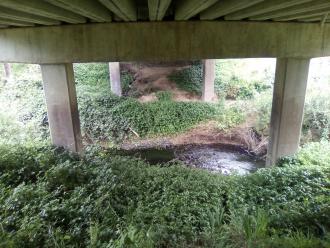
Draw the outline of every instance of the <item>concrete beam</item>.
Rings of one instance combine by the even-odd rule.
[[[313,18],[321,16],[326,14],[330,12],[330,8],[327,8],[323,10],[309,11],[303,13],[287,16],[279,18],[273,19],[276,21],[289,21],[293,20],[309,18]]]
[[[121,78],[120,73],[120,63],[118,62],[112,62],[108,64],[110,65],[109,66],[110,78],[111,90],[113,93],[114,94],[118,96],[122,96]]]
[[[302,59],[282,58],[277,60],[272,109],[270,129],[270,140],[269,144],[266,164],[269,166],[275,165],[278,159],[284,156],[292,155],[297,152],[299,145],[302,125],[304,105],[307,84],[310,59]]]
[[[256,5],[249,7],[228,15],[225,18],[225,20],[241,20],[250,17],[282,9],[294,6],[300,4],[308,2],[310,2],[313,0],[268,0],[260,3]]]
[[[74,12],[78,14],[89,18],[95,21],[100,22],[111,22],[112,18],[111,16],[111,12],[107,9],[100,3],[98,1],[92,0],[69,0],[71,1],[63,0],[45,0],[48,2],[52,4],[70,11]]]
[[[34,26],[34,24],[33,23],[21,21],[9,19],[8,18],[4,18],[0,17],[0,25],[13,26],[25,27],[30,26]]]
[[[163,19],[169,6],[171,2],[171,0],[148,0],[149,18],[152,21],[159,21]]]
[[[54,64],[52,65],[41,65],[42,76],[43,78],[44,90],[48,113],[48,117],[52,142],[55,146],[62,146],[72,151],[79,152],[82,150],[82,142],[77,101],[76,96],[74,76],[73,68],[72,64]]]
[[[56,20],[32,14],[26,13],[19,11],[14,10],[3,7],[0,7],[0,17],[2,18],[6,18],[18,21],[29,22],[37,24],[46,25],[58,25],[62,22]]]
[[[82,23],[87,22],[85,18],[72,12],[66,10],[50,4],[42,0],[14,0],[16,1],[10,0],[0,0],[0,6],[1,6],[16,10],[32,14],[34,14],[38,13],[38,15],[42,16],[75,24],[76,23]]]
[[[133,23],[106,23],[82,25],[71,25],[25,28],[0,29],[0,62],[43,63],[70,63],[122,61],[151,61],[196,60],[206,59],[229,58],[301,57],[315,57],[330,56],[330,25],[326,24],[322,26],[317,23],[306,24],[302,23],[260,22],[217,22],[213,21],[193,22],[155,22]]]
[[[213,59],[209,59],[207,60],[203,60],[203,88],[202,97],[203,101],[208,102],[212,102],[215,96],[214,88],[215,74],[215,60]]]
[[[137,19],[137,9],[136,4],[134,0],[99,0],[100,2],[124,21],[136,21]]]
[[[217,2],[219,0],[206,0],[202,1],[198,0],[181,0],[176,3],[175,8],[175,20],[187,20],[196,15],[202,11],[208,8]]]
[[[260,15],[255,16],[248,18],[251,20],[260,21],[278,18],[285,16],[299,14],[309,11],[319,10],[321,11],[326,8],[330,8],[330,1],[328,0],[314,0],[316,1],[309,2],[302,4],[290,7],[291,8],[282,9],[280,10],[274,11]]]
[[[263,1],[265,0],[222,0],[224,1],[220,1],[215,4],[210,8],[204,11],[200,14],[200,19],[203,20],[213,20],[223,16],[234,12],[254,5]]]

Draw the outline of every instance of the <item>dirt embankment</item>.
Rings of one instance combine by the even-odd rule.
[[[183,133],[161,137],[144,139],[138,138],[134,138],[128,141],[125,141],[121,146],[121,148],[126,150],[152,148],[165,148],[177,146],[194,145],[224,145],[240,147],[248,153],[250,153],[262,157],[266,154],[268,139],[264,138],[258,137],[251,127],[244,124],[227,131],[220,130],[215,121],[211,121],[199,125]]]

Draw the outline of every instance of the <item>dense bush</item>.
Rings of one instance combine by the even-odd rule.
[[[330,139],[330,103],[329,92],[322,93],[318,92],[313,94],[308,95],[305,105],[304,113],[303,128],[303,132],[305,136],[305,141],[318,141],[321,139]]]
[[[172,100],[173,96],[172,92],[166,91],[158,91],[157,93],[156,91],[156,96],[159,101],[168,101]]]
[[[328,141],[330,137],[330,103],[329,92],[325,91],[326,92],[314,92],[310,95],[307,91],[307,97],[305,102],[303,123],[302,130],[302,138],[301,142],[304,143],[319,141],[323,139]],[[251,102],[246,102],[249,107],[249,111],[251,115],[255,116],[255,122],[253,124],[257,132],[263,135],[269,136],[269,127],[271,115],[272,99],[272,91],[266,91],[262,94],[260,94],[258,98]]]
[[[270,70],[265,71],[264,77],[257,77],[252,74],[248,76],[246,75],[242,75],[244,66],[244,62],[237,60],[217,60],[216,65],[216,72],[215,89],[218,95],[232,100],[239,99],[251,99],[256,95],[270,88],[273,82],[273,76]]]
[[[1,143],[15,143],[38,142],[49,139],[49,133],[46,106],[44,99],[43,88],[41,79],[31,76],[30,78],[22,79],[24,78],[17,77],[15,81],[10,81],[0,86],[0,103],[3,111],[0,115],[0,139]],[[32,72],[28,71],[25,73],[38,74],[37,69],[33,67]],[[19,70],[25,70],[25,67],[18,67]]]
[[[223,131],[226,131],[237,126],[245,121],[247,116],[245,110],[244,112],[245,107],[244,105],[238,102],[236,104],[232,105],[227,105],[222,101],[218,101],[220,102],[216,105],[218,110],[215,119],[217,122],[219,129]]]
[[[197,102],[175,102],[168,99],[154,102],[142,103],[132,98],[120,98],[112,95],[104,96],[94,98],[84,99],[84,103],[80,108],[81,120],[83,129],[92,139],[104,139],[111,138],[117,140],[121,140],[130,135],[137,134],[141,136],[165,134],[173,133],[186,130],[200,122],[207,120],[215,116],[217,109],[210,104]]]
[[[83,159],[59,149],[17,147],[0,147],[0,247],[237,247],[310,247],[329,247],[329,238],[327,231],[330,223],[329,216],[329,180],[330,172],[328,167],[306,164],[295,165],[283,163],[281,168],[260,169],[257,173],[246,176],[222,176],[195,169],[189,169],[177,164],[165,164],[161,166],[151,166],[139,159],[117,156],[113,152],[96,149],[87,150]],[[327,156],[321,158],[329,160],[330,155],[327,149]],[[315,157],[320,153],[315,150]]]
[[[194,64],[182,70],[174,72],[174,73],[169,76],[169,80],[175,82],[178,88],[195,94],[200,95],[202,94],[203,78],[203,66],[201,62],[195,62]]]
[[[259,97],[255,99],[255,101],[250,102],[249,106],[250,110],[252,116],[255,116],[254,121],[255,119],[255,123],[253,123],[253,125],[258,134],[262,136],[269,136],[270,122],[271,117],[272,101],[272,91],[267,91],[257,96]]]
[[[134,96],[135,92],[131,92],[135,90],[132,89],[132,85],[134,81],[134,77],[133,77],[132,73],[126,70],[122,70],[121,73],[121,79],[122,91],[123,95],[127,96],[130,95]]]

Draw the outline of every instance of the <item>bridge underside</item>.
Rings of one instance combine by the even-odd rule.
[[[34,63],[41,64],[52,139],[54,144],[64,146],[74,151],[80,151],[82,146],[72,66],[73,62],[163,61],[204,59],[278,57],[277,64],[271,122],[271,136],[267,161],[269,165],[274,164],[279,157],[292,154],[298,149],[310,58],[330,55],[330,4],[328,0],[182,0],[175,1],[167,0],[71,0],[0,0],[0,62]],[[210,82],[213,76],[206,66],[213,64],[205,61],[205,82]]]

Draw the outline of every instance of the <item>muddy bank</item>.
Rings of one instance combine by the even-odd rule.
[[[126,150],[143,149],[157,148],[159,149],[178,146],[193,145],[225,145],[229,146],[240,147],[247,153],[262,158],[266,155],[267,149],[268,139],[259,139],[248,125],[244,124],[227,131],[220,130],[216,122],[214,121],[208,121],[210,122],[203,123],[183,133],[173,135],[169,135],[164,137],[146,138],[142,139],[137,137],[130,140],[126,141],[120,145],[120,149]]]

